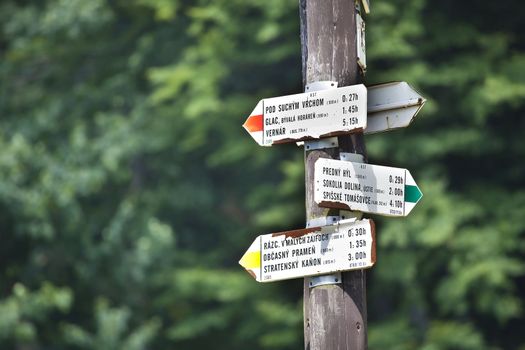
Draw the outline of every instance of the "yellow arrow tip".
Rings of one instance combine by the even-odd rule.
[[[249,269],[253,269],[260,268],[261,264],[261,256],[260,251],[251,251],[245,253],[239,262],[239,264],[248,270]]]

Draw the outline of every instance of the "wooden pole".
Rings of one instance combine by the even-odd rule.
[[[357,61],[356,6],[353,0],[300,0],[301,40],[304,85],[319,81],[336,81],[340,87],[360,83],[362,79]],[[332,350],[341,349],[362,350],[367,348],[366,274],[364,270],[342,273],[342,283],[323,285],[310,288],[310,278],[305,278],[304,287],[304,328],[305,350]],[[338,147],[313,150],[305,150],[306,222],[329,216],[339,216],[338,210],[319,208],[313,199],[314,179],[314,163],[319,158],[339,158],[340,152],[361,154],[366,162],[366,150],[362,133],[338,138]]]

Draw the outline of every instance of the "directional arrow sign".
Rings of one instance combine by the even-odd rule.
[[[364,131],[365,134],[375,133],[405,127],[409,125],[423,106],[426,100],[413,89],[405,82],[394,82],[392,83],[382,84],[374,86],[368,87],[368,120],[366,129]]]
[[[265,99],[260,101],[245,122],[243,126],[260,146],[270,146],[275,143],[281,143],[292,142],[336,135],[364,129],[367,123],[367,89],[363,84],[350,86]]]
[[[262,235],[256,238],[239,262],[258,282],[267,282],[342,271],[368,268],[374,265],[376,260],[375,241],[375,227],[372,220],[353,221],[348,219],[333,225]]]
[[[400,168],[389,167],[329,159],[320,158],[315,162],[314,177],[314,200],[320,207],[339,208],[391,216],[407,216],[421,198],[422,193],[408,170]]]

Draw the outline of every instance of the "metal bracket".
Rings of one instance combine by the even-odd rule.
[[[334,148],[339,146],[337,137],[329,137],[331,138],[326,138],[304,142],[305,151],[322,149],[329,148]]]
[[[327,216],[325,217],[320,217],[312,219],[308,221],[307,220],[306,227],[308,228],[312,227],[325,226],[333,224],[339,221],[340,220],[340,216]]]
[[[341,152],[340,155],[340,160],[348,161],[350,162],[363,163],[364,161],[364,156],[360,154],[354,153],[345,152]]]
[[[324,275],[311,277],[309,279],[309,287],[311,288],[323,285],[336,284],[338,284],[342,283],[341,273],[337,273],[328,275]]]
[[[338,82],[336,81],[316,81],[318,82],[313,82],[306,85],[305,88],[305,92],[312,92],[317,91],[330,89],[334,89],[338,87]]]
[[[344,210],[340,210],[339,212],[340,218],[341,221],[345,220],[350,221],[354,221],[361,220],[363,216],[363,213],[361,212]]]

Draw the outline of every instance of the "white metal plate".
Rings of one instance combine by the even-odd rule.
[[[239,262],[258,282],[268,282],[351,270],[368,268],[373,266],[376,260],[375,245],[375,229],[373,221],[369,219],[360,221],[345,220],[333,225],[300,230],[290,231],[273,234],[261,235],[255,240]]]
[[[426,100],[406,82],[392,82],[368,87],[368,117],[367,126],[363,133],[368,134],[381,132],[399,128],[407,127],[413,120],[424,104]]]
[[[365,129],[367,122],[367,89],[363,84],[356,85],[279,97],[264,99],[260,101],[247,119],[243,126],[258,143],[263,146],[270,146],[275,143],[295,142],[302,140],[315,139]]]
[[[347,209],[390,216],[407,216],[423,195],[407,169],[389,167],[321,158],[316,161],[314,168],[314,201],[323,207],[343,208]]]

